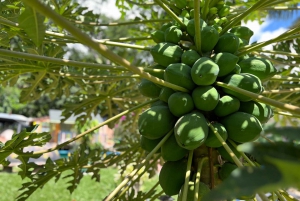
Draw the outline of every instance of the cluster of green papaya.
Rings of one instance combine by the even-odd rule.
[[[190,150],[195,150],[201,146],[211,147],[218,152],[225,162],[219,173],[220,179],[226,179],[225,175],[232,170],[233,161],[229,155],[208,125],[209,122],[226,142],[229,139],[239,144],[256,140],[262,131],[262,124],[266,123],[273,115],[272,108],[268,105],[253,100],[249,97],[229,89],[219,87],[214,83],[218,81],[258,94],[264,91],[262,81],[274,75],[276,70],[270,61],[266,59],[247,55],[240,57],[236,56],[240,47],[248,44],[253,33],[249,28],[242,26],[236,26],[224,34],[220,35],[216,25],[221,27],[219,21],[229,13],[230,6],[225,5],[223,1],[212,1],[216,4],[208,10],[214,23],[210,25],[209,17],[200,21],[201,41],[201,51],[195,48],[195,25],[192,17],[193,5],[187,1],[179,0],[174,0],[175,5],[182,10],[181,20],[187,26],[183,27],[176,22],[164,24],[160,29],[152,33],[153,40],[157,43],[150,51],[156,64],[151,68],[165,70],[150,74],[171,83],[183,87],[190,92],[175,91],[170,88],[160,86],[144,78],[139,85],[140,93],[148,97],[161,99],[139,116],[138,127],[141,138],[141,147],[150,152],[161,140],[167,133],[173,129],[173,133],[158,151],[165,161],[159,176],[160,185],[167,195],[174,195],[179,193],[184,181],[187,163],[186,156]],[[236,155],[241,155],[228,143]],[[205,12],[203,8],[200,12]]]

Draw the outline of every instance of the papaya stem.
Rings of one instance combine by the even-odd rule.
[[[212,125],[210,122],[207,122],[210,128],[216,136],[218,139],[222,144],[222,145],[231,157],[235,163],[238,167],[243,167],[243,164],[242,164],[234,153],[227,144],[221,136],[217,131]]]
[[[266,196],[266,195],[262,193],[258,193],[258,194],[262,201],[269,201],[269,200]]]
[[[160,1],[162,0],[154,0],[154,2],[155,2],[164,9],[166,13],[170,15],[170,17],[171,17],[177,22],[181,25],[180,26],[184,27],[185,30],[186,26],[183,22],[182,22],[180,18],[178,18],[178,16],[171,10],[162,2]]]
[[[151,50],[151,47],[149,47],[138,45],[130,44],[126,43],[122,43],[104,40],[93,40],[98,43],[103,44],[110,46],[121,47],[135,49],[149,51]]]
[[[167,22],[172,21],[169,19],[161,19],[143,20],[137,20],[126,22],[113,22],[107,23],[89,22],[80,21],[78,20],[68,19],[70,22],[83,25],[94,26],[117,26],[128,25],[143,24],[159,22]]]
[[[161,2],[165,4],[172,9],[173,9],[174,12],[178,15],[182,14],[181,13],[181,9],[177,8],[173,3],[174,2],[171,3],[167,0],[160,0],[163,1]]]
[[[287,93],[298,92],[300,91],[300,88],[292,88],[294,89],[289,89],[275,90],[265,91],[261,94],[272,94],[281,93],[279,94],[283,93]]]
[[[232,90],[246,96],[250,97],[259,102],[260,102],[282,109],[293,113],[300,114],[300,108],[296,106],[289,104],[276,101],[265,97],[261,95],[257,94],[251,92],[237,87],[226,84],[222,82],[216,82],[217,87],[218,86]]]
[[[136,106],[132,108],[122,112],[119,114],[107,120],[92,128],[86,131],[67,141],[52,148],[40,151],[34,152],[33,155],[37,155],[45,153],[51,152],[65,146],[70,143],[75,141],[92,132],[107,124],[116,120],[129,113],[154,102],[158,100],[158,98],[156,98]]]
[[[253,167],[257,166],[249,159],[249,158],[244,152],[239,151],[243,158]],[[235,142],[230,139],[229,140],[229,141],[234,148],[237,148],[237,146]]]
[[[222,35],[227,32],[227,31],[238,23],[245,17],[247,16],[254,11],[259,9],[269,2],[271,2],[274,0],[269,0],[265,1],[259,1],[253,5],[245,11],[233,19],[232,21],[228,22],[220,33],[220,35]]]
[[[285,199],[281,194],[279,191],[275,191],[275,193],[279,199],[279,200],[283,200],[284,201]]]
[[[279,111],[272,111],[276,114],[286,116],[297,118],[300,118],[300,115],[293,114]]]
[[[126,186],[121,193],[117,195],[117,198],[119,198],[126,193],[128,189],[134,185],[136,181],[138,181],[143,174],[146,173],[150,166],[151,167],[161,156],[159,153],[149,164],[145,166],[144,170],[140,173],[138,171],[136,179],[135,177],[132,177],[133,180],[129,183],[130,184]]]
[[[157,181],[155,185],[154,184],[150,190],[149,190],[145,196],[146,197],[147,197],[153,193],[158,185],[159,185],[159,181]]]
[[[179,91],[188,92],[188,90],[184,88],[170,83],[149,74],[140,69],[133,65],[127,60],[107,49],[105,45],[97,43],[86,34],[72,24],[64,18],[58,14],[49,7],[37,0],[23,0],[26,4],[34,8],[39,12],[51,19],[58,25],[62,27],[71,33],[79,42],[92,48],[97,51],[97,52],[111,61],[122,66],[148,80],[160,85],[174,89]]]
[[[205,0],[204,7],[202,9],[202,17],[205,21],[206,20],[208,12],[209,12],[209,9],[210,5],[209,7],[210,1],[211,0]]]
[[[201,26],[200,21],[201,17],[200,10],[200,0],[195,0],[194,3],[194,14],[195,30],[195,37],[196,47],[199,54],[202,55],[201,48]]]
[[[198,199],[199,195],[198,195],[200,183],[201,173],[203,166],[204,162],[209,159],[207,158],[209,157],[203,157],[198,163],[197,174],[196,172],[195,186],[195,190],[194,201],[198,201]]]
[[[115,197],[118,192],[131,180],[142,167],[144,167],[145,163],[151,159],[151,158],[157,151],[165,142],[170,136],[173,132],[173,129],[171,129],[165,136],[157,145],[146,157],[140,164],[137,168],[128,175],[127,176],[112,192],[108,195],[104,201],[109,201],[114,197]]]
[[[266,50],[262,50],[259,52],[264,53],[268,53],[278,55],[283,55],[295,57],[300,57],[300,54],[288,52],[280,51]]]
[[[164,191],[162,189],[160,192],[153,197],[152,197],[150,201],[155,201],[158,197],[164,193]]]
[[[182,197],[182,201],[185,201],[187,198],[188,189],[189,181],[191,173],[191,168],[193,156],[193,150],[189,151],[187,166],[185,178],[185,182],[184,184]]]
[[[292,77],[277,75],[276,75],[272,77],[268,80],[277,81],[292,81],[299,82],[300,80],[300,78],[298,77]]]

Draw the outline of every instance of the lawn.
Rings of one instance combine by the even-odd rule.
[[[38,189],[27,201],[85,201],[102,201],[108,193],[112,191],[118,184],[114,180],[117,170],[113,168],[106,169],[102,169],[100,173],[101,175],[101,182],[99,183],[92,180],[90,175],[85,175],[78,187],[72,195],[66,188],[65,180],[60,179],[56,184],[53,179],[45,185],[43,189]],[[14,201],[18,194],[18,189],[21,187],[22,181],[20,177],[17,173],[6,173],[0,172],[0,201]],[[144,190],[149,190],[157,181],[157,176],[152,179],[147,180],[147,181],[144,185]],[[159,192],[161,189],[159,186]]]

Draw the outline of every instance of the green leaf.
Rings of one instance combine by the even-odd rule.
[[[42,44],[44,37],[46,28],[43,23],[45,19],[45,17],[36,12],[36,10],[30,7],[26,7],[25,11],[20,15],[19,20],[19,24],[21,28],[23,28],[30,38],[32,39],[36,46],[40,46]]]

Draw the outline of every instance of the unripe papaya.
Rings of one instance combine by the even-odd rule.
[[[158,144],[162,139],[162,138],[152,140],[147,138],[143,136],[141,136],[140,141],[141,148],[145,150],[146,151],[151,152]],[[160,147],[159,150],[155,153],[160,153],[161,149]]]
[[[226,117],[222,119],[221,119],[220,123],[224,125],[227,131],[228,135],[229,138],[237,142],[241,143],[253,141],[257,139],[262,131],[262,126],[258,119],[254,116],[250,114],[243,112],[236,112]]]
[[[219,176],[222,181],[226,179],[231,173],[231,172],[237,168],[239,168],[234,164],[229,162],[225,162],[221,167],[219,170]]]
[[[194,9],[191,9],[190,12],[190,18],[193,19],[194,17]]]
[[[142,79],[139,85],[138,84],[138,88],[141,94],[147,97],[151,97],[154,98],[159,96],[161,89],[162,88],[158,86],[154,83],[146,79]]]
[[[218,117],[223,117],[238,111],[240,107],[240,103],[239,99],[236,98],[232,96],[226,95],[222,97],[221,97],[217,105],[214,110],[215,115],[220,116]]]
[[[168,42],[176,44],[181,40],[182,35],[182,31],[178,28],[176,27],[178,26],[172,26],[167,29],[166,30],[164,33],[166,43],[167,42]]]
[[[150,67],[155,71],[150,71],[149,74],[150,74],[160,79],[164,79],[164,71],[161,70],[164,70],[166,67],[160,65],[156,65],[152,67]],[[159,70],[157,71],[154,70]]]
[[[251,57],[250,58],[240,61],[239,64],[241,68],[241,72],[244,73],[249,73],[254,75],[258,77],[259,79],[264,80],[265,80],[275,75],[277,72],[276,68],[275,68],[269,60],[263,58]]]
[[[219,77],[225,76],[226,75],[230,73],[235,67],[239,59],[237,56],[230,53],[224,52],[222,52],[217,54],[212,58],[214,62],[218,65],[220,70],[218,76]]]
[[[193,90],[192,95],[194,102],[196,108],[200,110],[207,111],[212,111],[217,106],[219,99],[219,94],[217,90],[214,87],[210,86],[199,86]]]
[[[181,57],[183,53],[183,51],[180,47],[180,46],[170,43],[158,43],[158,44],[151,48],[150,52],[155,62],[161,65],[166,67],[170,64],[174,63],[178,63],[181,61]]]
[[[168,101],[168,105],[171,112],[174,116],[179,117],[180,117],[190,112],[194,109],[194,104],[193,99],[189,93],[179,92],[175,92],[169,97]]]
[[[180,63],[175,63],[168,65],[168,66],[165,70],[164,77],[166,81],[176,85],[180,86],[189,90],[193,90],[194,89],[196,85],[195,84],[192,80],[191,73],[191,67],[187,66],[186,64]]]
[[[210,189],[209,186],[208,186],[204,183],[203,182],[199,182],[198,198],[197,201],[201,201],[204,195],[208,193],[209,191],[210,193]],[[195,191],[195,183],[192,181],[190,181],[188,187],[187,197],[186,200],[189,201],[194,201]],[[178,200],[182,200],[183,192],[183,187],[184,187],[183,185],[179,194]]]
[[[226,33],[221,36],[220,36],[218,41],[214,48],[215,52],[217,53],[222,52],[226,52],[234,54],[238,49],[239,47],[239,38],[233,34],[231,33]]]
[[[218,13],[218,8],[217,7],[213,7],[209,9],[209,15],[213,15]]]
[[[212,50],[218,42],[219,38],[219,33],[214,27],[210,26],[205,26],[201,31],[201,51],[205,53],[206,52],[208,52]]]
[[[208,136],[206,140],[205,139],[205,144],[206,146],[215,148],[223,146],[222,145],[222,144],[211,129],[209,129]],[[215,122],[211,124],[214,128],[219,134],[223,139],[225,141],[227,140],[228,136],[227,132],[225,128],[222,124]]]
[[[168,104],[167,103],[160,100],[156,101],[150,105],[152,106],[150,107],[159,106],[164,106],[168,107]]]
[[[228,32],[232,33],[238,37],[245,40],[249,42],[251,37],[253,36],[254,32],[247,27],[245,26],[238,26],[234,27]]]
[[[227,16],[230,12],[230,6],[225,5],[219,9],[218,13],[219,17],[223,17]]]
[[[181,61],[181,62],[191,67],[193,66],[196,61],[200,58],[200,56],[197,51],[193,50],[190,50],[192,49],[186,51],[182,54]]]
[[[187,0],[188,8],[192,10],[194,9],[194,0]]]
[[[187,1],[185,0],[174,0],[174,2],[177,8],[182,9],[184,9],[187,5]]]
[[[224,146],[217,148],[218,151],[222,158],[223,159],[232,163],[234,163],[234,161],[231,157],[229,153],[228,153],[224,147]],[[241,153],[234,147],[231,145],[231,143],[226,142],[229,147],[236,156],[238,158],[242,157],[241,156]]]
[[[187,162],[184,160],[180,160],[178,161],[168,161],[164,163],[161,170],[159,174],[159,183],[165,193],[166,194],[170,196],[178,194],[181,188],[184,183],[185,179]]]
[[[149,139],[157,139],[162,137],[168,133],[174,126],[176,122],[177,118],[173,115],[172,114],[167,106],[153,106],[142,113],[139,117],[138,121],[138,125],[139,133],[145,137]]]
[[[195,35],[195,23],[194,19],[192,19],[188,21],[187,26],[187,30],[188,34],[194,37]],[[206,23],[204,20],[200,19],[200,28],[201,30],[208,25]]]
[[[241,67],[237,64],[236,63],[235,68],[227,75],[236,74],[240,74],[241,72]]]
[[[268,105],[263,103],[252,101],[248,101],[250,102],[241,102],[241,107],[240,105],[239,111],[247,113],[252,115],[256,117],[262,124],[267,122],[272,116],[273,118],[273,112],[272,108]]]
[[[251,57],[247,54],[243,54],[245,55],[239,56],[239,60],[238,63],[242,61],[243,60],[250,58]]]
[[[243,47],[249,44],[249,42],[247,40],[239,38],[239,48]]]
[[[165,161],[177,161],[183,158],[188,152],[188,150],[183,148],[179,146],[177,142],[174,134],[172,134],[162,146],[161,149],[161,155]]]
[[[174,130],[175,136],[178,144],[182,147],[189,150],[193,150],[197,148],[202,145],[207,137],[208,133],[208,126],[205,118],[203,114],[197,111],[194,111],[190,113],[183,116],[176,122]]]
[[[181,16],[185,18],[190,19],[190,14],[188,10],[184,9],[183,9],[180,15]]]
[[[165,23],[161,26],[160,30],[164,32],[167,30],[165,29],[167,29],[173,25],[171,22],[167,22],[169,23]]]
[[[233,86],[249,91],[253,93],[259,94],[263,91],[263,87],[261,82],[259,78],[254,75],[245,73],[240,73],[242,74],[235,74],[227,76],[223,81],[225,83],[229,85]],[[246,102],[251,100],[253,99],[249,97],[229,89],[223,88],[223,91],[228,94],[231,95],[235,96],[237,98],[241,101]]]
[[[216,80],[219,73],[219,66],[214,62],[210,59],[206,57],[200,57],[202,58],[198,59],[192,67],[191,72],[191,76],[195,84],[204,86],[213,84]]]
[[[163,87],[161,90],[160,95],[159,93],[159,98],[160,100],[165,102],[168,103],[168,100],[170,96],[174,93],[176,92],[172,89],[167,87]]]
[[[177,22],[176,20],[173,24],[182,30],[186,30],[186,27],[189,21],[189,19],[181,16],[178,16],[178,17],[182,22],[185,26],[185,27]]]
[[[151,34],[151,38],[152,38],[154,42],[158,43],[165,42],[165,34],[164,32],[160,30],[155,30],[157,31],[153,31]]]

